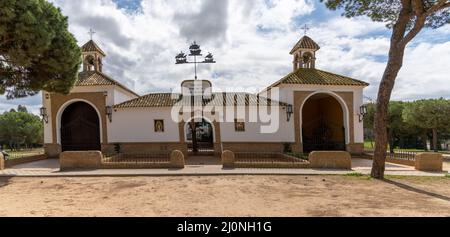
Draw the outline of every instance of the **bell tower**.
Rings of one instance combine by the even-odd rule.
[[[86,43],[86,44],[82,46],[82,50],[83,70],[84,72],[89,71],[93,71],[102,72],[102,61],[103,59],[106,55],[95,42],[91,39],[91,40]]]
[[[320,49],[319,45],[315,42],[309,37],[305,35],[301,38],[293,48],[290,53],[293,57],[293,70],[295,71],[300,68],[315,68],[315,63],[316,59],[315,55],[318,50]]]

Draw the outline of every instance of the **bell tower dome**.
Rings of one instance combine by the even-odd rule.
[[[309,37],[305,35],[305,36],[301,38],[293,48],[290,53],[293,57],[293,70],[295,71],[300,68],[315,68],[315,63],[316,59],[315,54],[320,48],[318,44],[315,42]]]
[[[103,59],[106,55],[95,42],[92,39],[82,46],[82,53],[83,67],[83,71],[93,71],[102,72],[102,61]]]

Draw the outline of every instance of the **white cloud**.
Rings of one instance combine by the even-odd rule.
[[[205,51],[211,51],[215,56],[217,65],[199,65],[199,77],[212,80],[216,88],[239,88],[244,91],[250,87],[262,88],[279,79],[291,71],[292,61],[289,51],[302,35],[302,31],[294,26],[305,23],[293,21],[310,17],[318,20],[314,22],[308,35],[318,42],[321,48],[317,55],[317,67],[329,71],[367,81],[372,84],[364,93],[375,99],[378,84],[385,66],[382,60],[385,60],[389,46],[389,32],[382,23],[375,23],[364,17],[349,19],[341,17],[336,13],[331,16],[321,13],[317,1],[299,0],[269,0],[249,1],[231,0],[218,2],[214,0],[144,0],[140,11],[136,13],[121,9],[110,0],[53,0],[56,6],[60,7],[65,15],[69,16],[70,31],[75,35],[81,45],[89,39],[88,31],[91,27],[97,32],[93,38],[107,54],[104,67],[104,72],[142,94],[177,89],[182,80],[193,78],[193,68],[189,65],[174,65],[174,56],[181,50],[187,51],[190,41],[197,40]],[[450,83],[446,83],[448,71],[446,62],[450,61],[450,45],[448,36],[449,26],[433,31],[428,31],[422,34],[425,40],[439,38],[441,43],[427,43],[421,38],[407,50],[404,66],[399,76],[393,96],[396,99],[410,99],[424,97],[446,96],[445,92],[450,90]],[[35,110],[39,107],[40,96],[36,96],[25,100],[7,101],[0,97],[0,112],[16,106],[18,102],[27,102],[33,105]],[[319,15],[327,15],[325,19],[320,19]]]

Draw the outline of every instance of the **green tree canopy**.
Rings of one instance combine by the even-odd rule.
[[[6,112],[0,115],[0,144],[5,145],[11,148],[18,148],[24,146],[31,146],[35,144],[41,144],[43,140],[43,125],[40,117],[29,113],[12,110],[10,112]]]
[[[438,149],[438,131],[446,131],[450,125],[450,102],[442,98],[440,99],[418,100],[413,103],[409,103],[406,107],[403,113],[403,117],[406,122],[413,125],[424,129],[428,129],[433,131],[433,146],[435,151],[439,150]]]
[[[9,98],[17,98],[35,94],[41,90],[53,92],[68,93],[76,80],[81,61],[81,51],[74,37],[68,30],[67,18],[62,15],[60,9],[56,8],[50,3],[44,0],[1,0],[0,5],[0,94],[5,94]]]
[[[426,27],[437,28],[442,26],[450,22],[450,13],[448,10],[450,3],[448,0],[320,0],[325,2],[326,6],[330,9],[334,10],[339,9],[344,9],[343,15],[347,17],[367,16],[376,22],[384,22],[388,28],[392,28],[397,22],[402,11],[407,14],[408,20],[407,29],[414,30],[415,24],[422,24]]]
[[[18,105],[18,110],[17,108],[18,112],[23,112],[27,113],[28,112],[26,107],[21,105]]]
[[[378,92],[376,107],[376,112],[374,118],[374,133],[376,141],[371,176],[380,179],[384,178],[387,142],[387,123],[389,103],[398,73],[402,67],[406,45],[413,40],[424,27],[438,28],[450,22],[450,0],[322,0],[328,8],[333,10],[340,9],[344,10],[343,16],[349,17],[366,16],[377,22],[385,22],[388,28],[392,29],[388,59],[381,81]]]
[[[399,142],[404,141],[403,146],[411,146],[410,142],[411,138],[415,138],[415,148],[419,148],[417,143],[418,137],[423,137],[423,129],[415,124],[411,124],[404,120],[403,115],[405,108],[412,102],[394,101],[390,101],[388,109],[387,134],[390,151],[393,152],[395,147],[400,146]],[[364,118],[364,126],[369,128],[373,128],[374,120],[375,108],[375,104],[371,103],[367,105],[368,110],[368,114]]]

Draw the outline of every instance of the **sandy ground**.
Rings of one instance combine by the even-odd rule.
[[[391,178],[386,181],[373,180],[365,177],[327,176],[188,176],[186,177],[118,177],[66,178],[0,178],[0,216],[450,216],[450,178],[403,177]]]

